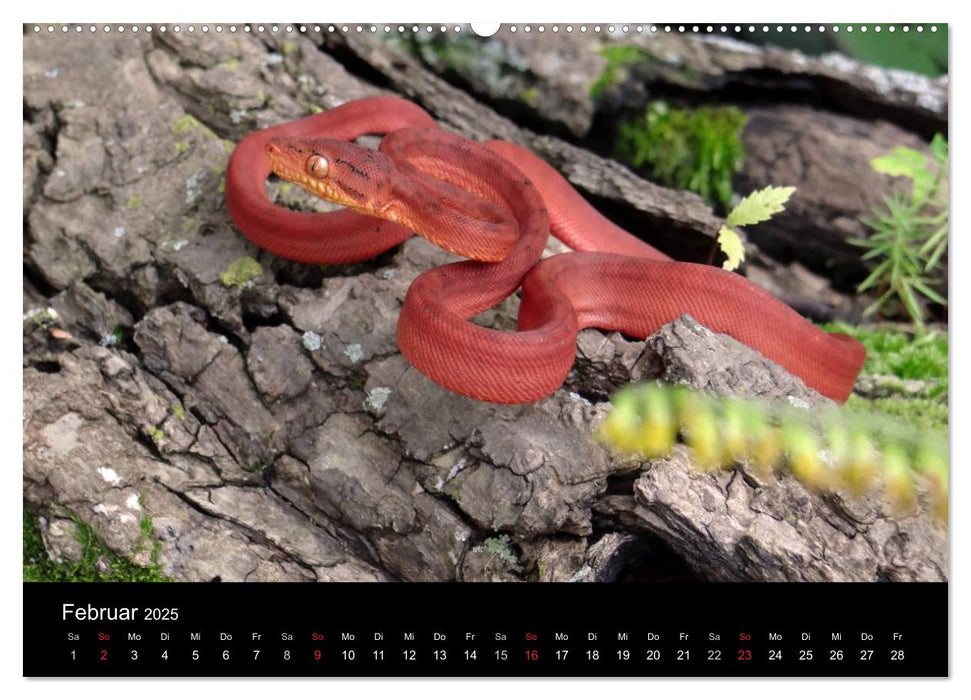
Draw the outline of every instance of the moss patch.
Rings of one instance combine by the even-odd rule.
[[[137,565],[111,551],[92,527],[79,518],[72,518],[77,528],[77,538],[82,550],[82,555],[78,561],[56,563],[49,558],[43,544],[42,536],[35,516],[23,513],[23,581],[28,582],[156,582],[171,580],[161,574],[158,558],[160,544],[152,539],[152,523],[147,517],[143,517],[141,525],[143,540],[141,546],[152,546],[152,565],[145,567]]]
[[[825,331],[846,333],[859,340],[867,348],[867,358],[862,371],[863,375],[884,376],[889,375],[904,380],[923,381],[926,387],[921,396],[891,395],[870,400],[853,395],[847,405],[860,410],[873,410],[903,419],[919,426],[946,431],[948,427],[948,338],[945,333],[935,332],[919,337],[901,330],[876,327],[857,327],[842,323],[831,323],[821,326]]]
[[[263,270],[260,264],[251,257],[245,256],[236,260],[227,267],[219,276],[219,281],[225,286],[230,287],[234,287],[241,290],[251,287],[254,280],[263,274]]]
[[[925,380],[942,382],[946,392],[948,376],[948,338],[945,333],[935,332],[916,339],[914,335],[899,330],[874,327],[856,327],[843,323],[835,322],[821,326],[825,331],[846,333],[860,341],[866,347],[868,355],[862,371],[868,374],[891,374],[903,379]]]
[[[635,167],[645,169],[653,179],[669,187],[696,192],[712,205],[717,205],[727,212],[733,196],[732,180],[734,173],[740,169],[745,157],[742,135],[747,117],[735,107],[705,107],[694,109],[673,109],[661,100],[649,104],[643,113],[632,119],[621,122],[615,143],[615,156]]]
[[[592,98],[596,98],[609,86],[623,81],[627,74],[626,67],[650,60],[649,54],[639,47],[627,45],[613,45],[601,49],[599,53],[607,60],[607,65],[601,75],[589,88],[589,93]]]

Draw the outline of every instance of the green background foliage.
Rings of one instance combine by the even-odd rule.
[[[677,109],[660,100],[649,104],[643,113],[619,125],[615,151],[618,158],[646,171],[661,184],[695,192],[711,204],[728,211],[733,196],[732,177],[740,168],[745,156],[742,134],[747,118],[739,109],[730,106]]]

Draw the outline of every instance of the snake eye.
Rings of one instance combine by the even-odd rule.
[[[308,158],[306,165],[307,172],[315,178],[322,179],[326,177],[328,173],[329,165],[327,159],[319,155],[315,154]]]

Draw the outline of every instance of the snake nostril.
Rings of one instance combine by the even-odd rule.
[[[273,143],[269,143],[266,147],[266,151],[267,155],[277,157],[281,155],[282,151],[277,145]]]

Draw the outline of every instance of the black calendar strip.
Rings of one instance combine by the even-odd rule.
[[[948,584],[400,584],[24,584],[25,676],[822,676],[947,676]]]

